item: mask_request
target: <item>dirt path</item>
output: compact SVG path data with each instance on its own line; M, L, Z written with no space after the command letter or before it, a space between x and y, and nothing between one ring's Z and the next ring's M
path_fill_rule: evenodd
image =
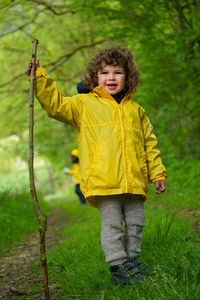
M30 264L39 259L39 233L29 235L27 239L15 248L10 251L4 256L0 260L0 299L4 299L8 300L13 299L29 299L31 300L36 299L40 300L44 299L42 291L43 291L42 280L41 276L34 274L31 268ZM47 227L46 240L46 244L47 252L54 245L58 242L60 238L59 233L63 228L67 226L67 218L65 213L56 208L53 213L48 216ZM31 290L26 289L27 284L35 285L40 286L41 292L37 295ZM59 299L54 296L56 293L56 287L54 283L49 282L49 288L52 295L52 299ZM27 296L19 295L20 291L24 291L24 295L28 294Z

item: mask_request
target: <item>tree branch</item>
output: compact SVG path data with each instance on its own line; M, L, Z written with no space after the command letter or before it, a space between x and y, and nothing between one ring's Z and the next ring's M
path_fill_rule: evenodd
M0 85L0 89L1 88L10 84L22 76L26 75L26 72L22 72L24 73L21 73L17 75L10 80Z
M45 10L44 8L43 10L41 10L37 11L35 15L29 22L25 23L22 25L13 30L3 34L0 34L0 38L4 38L3 37L16 32L17 31L21 30L27 26L35 21L39 14Z
M103 39L101 40L92 42L88 44L84 44L80 45L69 53L66 54L58 58L58 59L51 63L44 65L45 68L50 66L54 66L53 67L50 71L52 71L54 70L78 51L85 48L93 47L98 44L102 43L107 39ZM28 73L24 72L17 75L8 81L0 85L0 88L2 88L12 83L19 78L27 74Z
M11 3L14 1L11 0L10 3L2 4L4 5L0 6L0 10L3 9L14 6L15 5ZM11 6L11 4L12 4L12 5Z
M178 17L180 26L183 30L186 29L186 28L188 24L191 28L192 25L189 20L188 20L184 14L184 8L185 10L186 6L181 6L178 0L171 0L171 2L173 6L176 10L178 13Z
M87 48L93 47L98 44L105 42L106 39L102 39L102 40L92 42L88 44L84 44L79 46L73 50L71 52L64 55L60 57L55 61L51 63L45 65L44 67L54 66L53 67L53 68L49 70L50 72L53 71L65 61L67 60L78 51L82 49Z
M76 13L83 9L84 8L70 9L66 6L64 5L54 4L44 0L31 0L32 2L42 5L48 10L52 12L53 14L58 15L62 15L68 13ZM68 8L66 10L59 12L55 10L57 9L62 9L64 8Z
M69 77L66 73L66 75L64 74L61 75L63 76L58 76L54 78L57 83L57 81L64 82L71 82L75 79L80 75L81 71L80 70L73 75Z

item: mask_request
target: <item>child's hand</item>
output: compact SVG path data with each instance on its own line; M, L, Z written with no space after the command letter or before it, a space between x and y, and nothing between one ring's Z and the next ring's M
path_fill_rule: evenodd
M154 193L159 194L163 193L166 189L166 185L164 180L158 180L153 183L155 183L156 191L156 192Z
M65 173L67 173L70 169L66 167L63 169L64 174Z
M27 71L27 75L30 76L32 67L32 60L30 60L28 66ZM36 70L40 67L39 63L39 59L40 58L36 59Z

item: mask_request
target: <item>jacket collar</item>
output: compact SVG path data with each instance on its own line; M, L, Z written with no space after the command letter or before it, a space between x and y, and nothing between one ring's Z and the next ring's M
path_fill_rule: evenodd
M107 91L103 86L99 86L95 87L92 91L92 93L96 94L98 97L105 98L109 100L113 101L117 103L115 100ZM133 93L131 93L127 95L122 99L122 101L129 100L130 100Z

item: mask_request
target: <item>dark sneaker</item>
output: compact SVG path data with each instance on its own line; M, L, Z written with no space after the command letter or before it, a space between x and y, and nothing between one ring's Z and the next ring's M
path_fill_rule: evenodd
M133 263L133 265L140 271L138 272L145 273L150 273L151 270L150 267L149 267L144 263L139 260L139 257L132 257L134 258L129 258L129 262Z
M142 274L140 274L138 269L134 267L133 263L129 262L131 261L126 260L126 261L119 265L115 265L110 267L111 275L111 280L113 284L118 285L118 284L125 285L134 284L132 283L138 284L142 281L146 280L145 279Z

